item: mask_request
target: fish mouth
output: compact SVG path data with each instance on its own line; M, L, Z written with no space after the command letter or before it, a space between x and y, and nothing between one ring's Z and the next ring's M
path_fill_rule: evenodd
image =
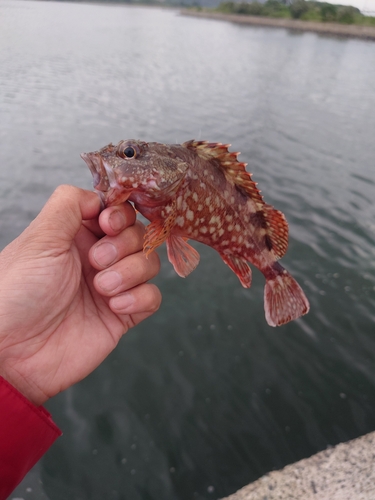
M81 153L81 157L88 166L93 177L93 187L100 197L104 207L120 204L128 199L131 193L131 190L127 190L118 184L115 174L112 168L106 164L106 163L98 152L94 152L92 153Z
M93 185L94 189L100 191L105 192L109 190L111 186L109 177L108 172L106 168L100 155L96 153L81 153L81 157L85 162L89 168L91 173L93 177Z

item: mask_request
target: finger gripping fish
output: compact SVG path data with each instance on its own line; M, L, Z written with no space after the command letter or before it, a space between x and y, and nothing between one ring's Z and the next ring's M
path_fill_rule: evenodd
M185 277L196 268L199 262L199 253L186 242L189 238L210 246L218 251L223 260L235 273L244 287L250 288L252 274L248 262L254 265L264 274L266 281L264 295L265 314L268 324L272 326L282 325L307 313L310 306L301 288L288 272L277 262L286 252L288 244L288 225L283 213L266 204L246 168L246 164L236 160L239 153L229 152L227 144L191 140L179 145L167 145L154 142L148 143L136 140L120 141L116 146L111 144L97 151L81 155L92 172L95 189L101 192L105 205L110 206L129 200L133 202L137 210L152 223L147 226L144 242L144 251L147 255L166 240L168 257L178 275Z

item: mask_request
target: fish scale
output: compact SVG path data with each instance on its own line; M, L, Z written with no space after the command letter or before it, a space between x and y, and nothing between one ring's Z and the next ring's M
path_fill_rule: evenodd
M265 202L250 174L246 170L246 164L238 161L238 153L229 151L227 144L191 140L184 143L171 145L133 140L125 140L115 146L111 144L95 152L82 154L93 175L95 188L100 192L106 206L116 205L128 200L133 202L137 210L152 223L146 227L144 250L147 255L166 241L168 257L179 276L185 277L196 268L199 262L199 253L187 243L189 238L214 248L237 276L245 288L251 287L251 270L249 263L257 267L264 275L266 279L264 294L265 316L269 325L274 326L282 325L307 313L309 309L309 303L303 291L291 275L277 262L286 252L288 244L288 226L284 215Z

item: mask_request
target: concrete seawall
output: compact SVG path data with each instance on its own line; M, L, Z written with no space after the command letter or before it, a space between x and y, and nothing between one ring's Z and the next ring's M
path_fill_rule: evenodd
M362 38L370 40L375 40L375 27L370 26L352 25L333 23L313 22L290 19L240 15L224 14L216 12L198 11L185 9L180 12L183 15L197 17L220 20L243 24L258 26L263 26L280 28L284 28L301 31L310 31L320 33L340 36Z
M282 470L269 473L223 500L375 500L375 431L364 436L321 452L311 457L287 466Z

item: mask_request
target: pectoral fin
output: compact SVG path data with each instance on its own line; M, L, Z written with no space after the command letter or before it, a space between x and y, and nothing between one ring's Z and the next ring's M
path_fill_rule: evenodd
M170 235L166 241L168 257L178 275L182 277L185 277L193 271L198 265L200 258L199 254L192 246L187 243L187 239L179 236Z
M143 250L147 256L165 241L166 241L169 236L172 229L175 223L175 213L174 211L165 219L159 219L155 220L150 224L146 228L146 232L144 237Z

